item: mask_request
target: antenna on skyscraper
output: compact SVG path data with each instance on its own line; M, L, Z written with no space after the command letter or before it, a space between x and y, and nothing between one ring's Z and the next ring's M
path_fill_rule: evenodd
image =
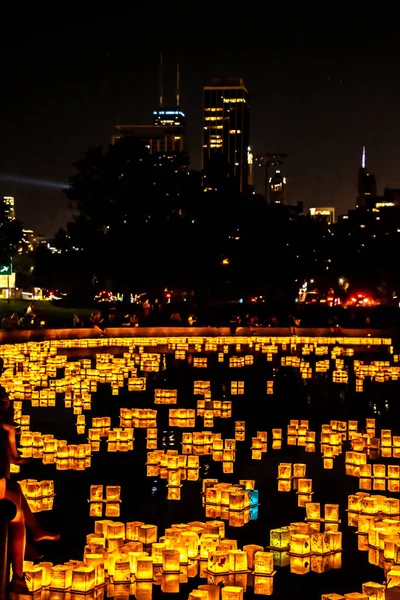
M366 146L364 145L362 149L362 161L361 165L362 169L365 169L366 167Z
M180 74L179 63L177 63L177 80L176 97L177 107L181 106L180 105Z
M163 105L163 54L164 53L160 52L160 109Z

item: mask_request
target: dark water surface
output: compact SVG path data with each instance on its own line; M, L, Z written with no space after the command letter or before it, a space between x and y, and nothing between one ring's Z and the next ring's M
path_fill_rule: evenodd
M319 444L320 426L333 420L358 419L360 429L365 427L365 419L373 416L377 421L377 438L380 427L391 428L393 435L400 435L399 382L375 383L365 382L363 393L355 393L351 366L353 358L344 360L349 366L349 385L332 383L332 374L314 374L312 380L303 380L296 369L280 367L280 355L268 362L265 355L256 354L254 365L238 369L217 362L217 353L208 353L209 365L207 369L195 369L184 361L176 361L172 353L166 356L166 370L148 374L147 391L130 393L124 388L118 396L113 396L109 385L99 384L97 393L92 395L92 410L86 413L86 425L90 428L92 417L110 415L113 427L119 427L119 408L156 408L158 412L159 449L163 442L163 431L170 432L164 436L166 447L181 450L181 432L194 430L168 427L168 412L170 408L182 407L195 408L198 398L193 396L193 380L211 380L212 399L232 399L232 419L215 418L213 431L221 432L224 438L234 438L234 420L246 420L246 441L238 442L233 474L222 474L222 463L213 462L211 455L200 457L200 478L198 482L183 481L180 501L166 500L166 480L146 477L146 430L135 428L134 452L107 453L107 443L103 437L100 452L93 452L90 468L84 471L61 471L36 459L22 468L17 478L54 479L56 495L53 510L36 515L43 525L62 534L60 542L40 544L47 560L57 564L72 559L82 560L86 535L94 531L94 518L89 517L89 491L92 484L121 485L121 517L114 520L126 522L137 520L157 525L159 537L170 524L206 520L201 494L202 477L216 477L221 482L237 483L241 479L255 479L259 495L258 518L239 528L226 525L226 538L238 539L238 549L247 544L269 545L269 529L305 520L305 509L297 506L297 492L281 493L277 491L277 465L281 462L304 462L307 466L307 476L313 480L313 502L339 504L343 540L342 567L320 574L311 571L304 575L292 574L289 566L277 567L272 598L283 599L304 598L316 600L324 593L361 592L361 583L369 581L384 582L383 570L368 563L368 552L358 551L356 529L347 525L347 496L359 490L358 478L345 475L344 455L351 445L345 441L342 455L335 458L333 470L324 470ZM54 408L34 408L24 401L23 413L31 415L31 430L54 434L57 439L67 439L69 444L87 442L87 435L76 434L76 415L64 406L64 400L60 395ZM272 450L271 429L283 427L284 438L289 419L309 419L311 430L317 431L316 453L306 452L304 447L288 446L284 440L281 450ZM261 460L251 460L251 438L259 430L268 432L268 450ZM178 388L178 406L154 405L154 388ZM168 594L169 597L187 598L189 592L208 581L197 577L180 586L179 594ZM245 380L245 395L230 396L230 380ZM274 395L266 395L266 381L274 379ZM158 586L153 585L153 597L166 596ZM195 431L204 430L202 418L197 417ZM398 459L378 459L379 463L398 464ZM254 588L249 586L245 594L246 598L253 596ZM384 495L399 496L382 491Z

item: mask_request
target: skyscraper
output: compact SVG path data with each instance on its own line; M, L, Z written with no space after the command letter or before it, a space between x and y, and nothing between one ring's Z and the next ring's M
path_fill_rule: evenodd
M148 125L117 125L116 128L119 132L112 137L112 144L124 137L133 137L142 140L151 153L161 159L171 159L181 154L186 151L185 140L185 115L180 108L180 82L179 65L177 65L176 80L176 106L166 106L164 103L163 80L163 59L161 53L160 62L160 89L159 108L153 111L153 123Z
M202 166L204 174L204 189L216 189L228 182L240 192L246 191L252 183L249 176L249 123L249 103L248 92L241 78L213 79L210 84L204 87L203 147L203 159Z
M269 178L269 202L272 204L284 204L284 199L286 180L282 175L280 170L276 170L274 175Z
M361 165L358 172L357 202L356 207L359 208L364 208L365 206L366 198L371 197L377 196L377 189L375 176L369 173L366 164L366 148L367 147L363 146L362 153Z
M4 214L5 218L11 221L15 220L15 201L14 197L10 196L4 196L3 199L3 204Z

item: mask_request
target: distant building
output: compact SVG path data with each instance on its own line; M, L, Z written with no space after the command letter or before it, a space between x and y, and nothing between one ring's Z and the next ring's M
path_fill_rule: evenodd
M280 170L276 170L274 175L269 178L269 199L270 203L275 204L284 204L285 190L286 182L286 178L282 176Z
M185 142L185 115L180 108L179 79L179 64L177 69L176 106L168 107L164 105L162 74L163 65L161 55L160 68L160 101L159 108L153 111L153 123L145 125L116 125L118 132L112 136L112 142L113 144L122 138L127 137L132 137L142 141L152 155L156 155L164 159L173 158L187 150Z
M249 169L249 161L252 166L252 159L249 141L249 95L242 78L213 79L209 85L204 86L202 165L204 176L204 189L216 189L227 181L240 192L247 191L252 184L252 168Z
M11 221L16 219L15 218L15 201L14 197L10 196L4 196L2 201L4 209L5 218Z
M143 141L151 154L162 154L170 157L185 151L185 138L184 115L183 111L173 110L160 110L153 112L155 122L151 125L117 125L118 133L113 136L112 141L114 143L124 137L133 137ZM161 118L164 112L168 118L174 118L176 124L166 124Z
M18 245L17 250L18 254L27 254L35 250L37 243L33 230L27 229L22 229L22 238Z
M317 219L325 221L330 225L336 222L336 212L334 207L311 207L309 211L310 216Z
M359 208L364 208L369 197L373 197L377 196L377 189L375 176L369 173L366 164L366 148L364 145L362 151L362 156L361 165L358 172L357 200L356 207Z

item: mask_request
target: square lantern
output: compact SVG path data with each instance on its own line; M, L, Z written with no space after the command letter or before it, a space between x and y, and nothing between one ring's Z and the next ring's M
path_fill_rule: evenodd
M243 600L243 588L238 586L230 586L226 585L225 587L222 587L221 592L221 600Z
M274 570L273 552L257 551L254 557L254 574L261 575L272 575Z
M335 523L339 522L339 505L337 504L325 504L324 509L324 515L325 521L335 522Z
M292 483L291 479L278 479L278 492L290 492L292 488Z
M138 526L138 541L139 541L146 545L151 544L157 541L158 530L156 525L147 524L143 524Z
M223 573L229 573L229 568L228 551L220 550L216 551L208 554L208 559L207 568L209 572L214 574Z
M153 562L151 558L147 556L145 557L138 557L136 561L136 569L135 576L136 580L153 580Z
M162 566L163 572L170 572L172 573L180 571L180 555L179 550L175 549L164 549L162 552Z
M290 552L294 554L302 556L306 555L310 553L310 535L304 534L292 534L290 541Z
M60 590L66 590L70 588L72 584L72 574L73 570L72 566L62 565L57 565L52 568L50 584L50 588Z
M259 552L263 552L263 547L255 544L251 544L243 546L243 551L245 551L247 555L247 562L249 570L254 568L254 558L256 553Z
M31 593L35 592L39 590L43 587L43 568L40 566L36 566L34 565L24 569L26 577L25 578L28 589Z
M283 528L273 529L270 530L270 547L276 549L288 549L290 542L290 527L281 527Z
M229 568L229 572L241 572L246 571L248 567L247 562L247 553L242 550L231 550L228 552Z
M72 575L72 585L71 587L72 591L81 592L86 592L91 590L95 588L96 584L96 570L94 566L82 566L74 569Z

